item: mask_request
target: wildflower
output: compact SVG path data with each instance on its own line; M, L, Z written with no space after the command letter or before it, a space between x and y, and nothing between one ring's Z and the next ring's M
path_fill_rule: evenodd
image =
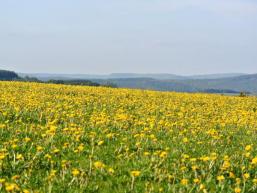
M252 147L251 145L247 145L245 148L246 151L251 151Z
M109 168L108 171L111 175L112 174L114 173L114 169L113 168Z
M183 178L180 183L183 185L187 185L188 183L188 179Z
M18 190L19 189L17 185L13 183L6 183L5 185L5 189L7 192L11 192L15 190Z
M56 148L56 149L53 150L53 153L56 154L60 152L60 150Z
M20 178L20 176L18 175L16 175L12 177L12 180L16 180Z
M6 180L2 178L0 178L0 184L3 184Z
M257 157L256 157L252 159L251 164L256 165L257 165Z
M44 157L44 158L51 159L53 157L49 154L46 154Z
M100 169L104 168L105 167L105 163L104 165L101 161L98 161L94 162L94 164L95 168Z
M196 171L199 167L196 165L194 165L191 167L193 171Z
M11 148L12 146L12 149L16 149L18 147L17 144L12 144Z
M80 144L77 149L78 149L79 152L82 152L84 149L84 144Z
M77 169L75 167L72 171L72 175L75 177L79 175L80 173L81 172Z
M183 142L186 143L188 143L188 138L184 137L186 138L183 138Z
M47 179L50 180L51 180L56 176L56 172L58 171L55 170L51 170L49 175Z
M41 152L43 149L43 147L41 146L37 146L36 148L38 152Z
M243 175L245 179L246 179L250 178L250 174L248 173L246 173Z
M239 184L241 183L241 179L240 178L236 178L236 184L240 185Z
M200 184L200 188L199 186L200 190L201 190L205 189L205 185L204 184Z
M24 159L23 158L22 154L18 154L16 157L17 161L18 160Z
M136 177L137 177L142 173L140 171L136 170L130 172L131 176Z
M26 138L25 136L24 141L27 142L31 141L31 138L27 137Z
M205 162L206 162L210 160L210 157L206 156L202 157L201 156L201 160Z
M159 158L166 158L168 154L166 151L162 151L159 156L161 157Z
M6 156L6 154L4 153L0 153L0 160L3 160Z
M103 140L98 142L98 146L100 146L105 142Z
M235 174L233 172L229 172L229 177L231 178L235 178Z
M224 170L228 169L231 165L229 161L224 161L222 168Z
M225 180L225 177L222 175L218 176L217 175L217 180L220 182Z
M251 154L250 152L246 152L245 155L245 157L249 158Z

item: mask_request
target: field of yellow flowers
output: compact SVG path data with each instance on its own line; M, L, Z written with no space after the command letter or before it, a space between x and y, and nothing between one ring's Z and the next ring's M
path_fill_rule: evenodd
M257 97L237 97L202 94L190 94L93 87L67 86L34 83L0 82L0 192L43 192L115 192L203 192L257 192Z

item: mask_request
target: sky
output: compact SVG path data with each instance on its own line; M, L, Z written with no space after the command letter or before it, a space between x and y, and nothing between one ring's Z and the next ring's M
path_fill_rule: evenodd
M127 73L131 72L138 73L167 73L185 75L240 72L241 73L257 73L257 0L92 0L46 0L42 1L28 0L0 0L0 69L13 70L17 72L40 73L69 73L92 74Z

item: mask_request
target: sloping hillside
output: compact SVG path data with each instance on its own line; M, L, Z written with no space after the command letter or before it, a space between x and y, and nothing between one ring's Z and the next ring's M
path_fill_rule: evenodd
M194 80L184 80L179 82L195 87L199 89L206 89L210 88L215 89L230 89L238 91L245 91L250 92L257 93L257 74L253 74L251 75L247 75L229 78L215 79Z
M0 80L14 80L19 78L19 77L15 72L4 70L0 70Z
M158 80L150 78L124 78L120 79L116 79L100 80L93 80L101 84L104 84L110 82L118 86L118 87L127 88L134 88L145 89L163 91L168 91L187 92L196 92L199 90L198 89L193 87L193 86L180 82L173 81L169 80Z

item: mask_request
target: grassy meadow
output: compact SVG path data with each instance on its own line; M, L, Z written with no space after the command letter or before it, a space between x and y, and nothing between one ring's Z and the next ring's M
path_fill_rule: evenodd
M110 192L117 193L141 192L145 193L168 192L206 192L257 192L257 97L249 97L226 96L203 94L193 94L93 87L68 86L49 84L10 82L0 82L0 192L46 193L57 192L68 193L93 192L106 193Z

